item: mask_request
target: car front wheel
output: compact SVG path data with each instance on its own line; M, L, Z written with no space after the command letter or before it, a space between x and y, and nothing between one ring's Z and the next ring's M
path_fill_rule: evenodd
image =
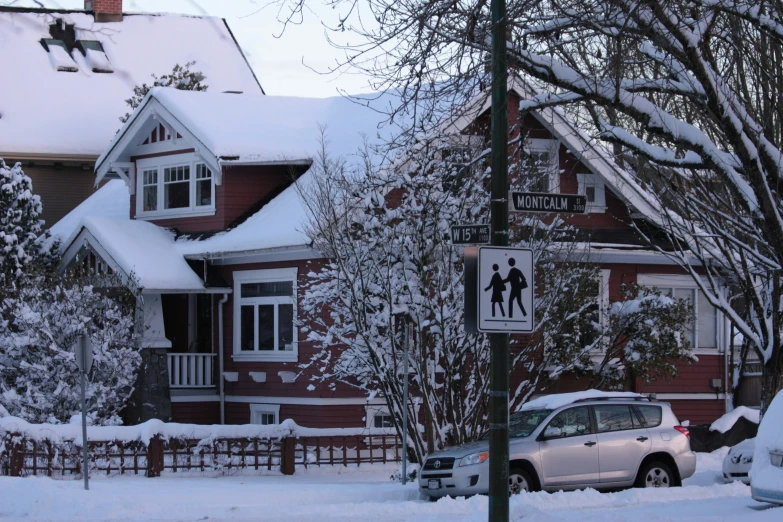
M516 495L524 492L531 492L531 479L526 471L518 468L510 469L509 478L509 495Z
M641 470L637 479L636 486L642 488L666 488L674 486L674 476L671 470L667 464L660 462L654 461L645 465Z

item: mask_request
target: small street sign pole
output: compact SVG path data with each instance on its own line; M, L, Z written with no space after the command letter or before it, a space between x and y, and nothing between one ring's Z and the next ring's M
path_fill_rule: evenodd
M403 370L404 374L403 397L403 421L402 454L402 483L404 486L407 482L407 454L408 412L407 408L408 404L408 376L410 331L409 321L406 319L404 330L405 339L404 342L404 353Z
M509 208L507 201L508 191L508 131L507 110L506 7L505 0L491 0L492 45L491 54L492 65L491 70L492 82L491 105L491 211L491 246L508 246ZM489 417L490 474L489 479L489 522L509 522L508 478L509 472L508 400L509 380L509 335L505 333L492 333L490 337L490 378Z
M88 454L87 423L86 400L86 374L89 370L92 363L92 348L89 344L85 335L78 336L76 351L76 360L80 373L81 395L82 425L83 448L82 455L83 459L82 466L84 481L84 489L89 491Z
M82 472L84 475L84 490L90 490L90 474L87 465L87 395L86 397L88 363L87 358L87 341L84 335L79 335L79 346L81 349L81 367L78 372L81 374L82 394Z

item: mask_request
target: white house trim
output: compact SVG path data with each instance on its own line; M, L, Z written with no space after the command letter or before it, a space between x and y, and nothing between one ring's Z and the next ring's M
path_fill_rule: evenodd
M250 415L250 424L261 424L261 414L273 414L275 419L275 424L280 424L280 404L258 403L249 403Z

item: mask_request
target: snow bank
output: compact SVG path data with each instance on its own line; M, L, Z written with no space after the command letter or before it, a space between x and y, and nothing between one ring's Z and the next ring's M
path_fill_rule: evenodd
M396 435L395 429L341 428L326 429L301 427L289 418L278 425L205 425L166 423L155 419L135 426L87 426L87 439L92 442L130 442L139 441L146 445L155 435L165 439L194 439L205 441L227 438L280 438L293 436L302 437L334 437L363 435L367 436ZM31 424L19 418L8 416L0 418L0 436L7 434L18 434L29 440L54 442L72 441L78 445L82 444L82 433L80 424L55 425L51 424Z
M783 467L773 466L771 462L770 451L783 452L783 392L778 392L766 412L761 422L756 440L756 447L753 458L753 464L750 472L751 486L755 488L783 493Z
M632 392L608 392L592 389L587 391L547 395L537 398L524 404L521 409L523 410L546 409L555 409L582 399L592 399L613 397L628 398L643 397L642 395Z
M727 413L712 423L710 427L710 431L718 431L721 433L725 433L732 428L739 418L743 417L752 422L758 424L759 420L760 411L743 406L739 406L732 411Z

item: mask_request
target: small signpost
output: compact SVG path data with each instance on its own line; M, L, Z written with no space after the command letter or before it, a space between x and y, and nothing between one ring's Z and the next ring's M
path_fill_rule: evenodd
M511 212L565 213L580 214L586 212L587 202L586 196L580 195L525 192L509 192L509 203Z
M92 347L89 336L82 334L78 336L76 344L74 348L76 363L80 372L81 392L82 425L83 447L83 461L82 465L84 480L84 486L85 490L89 490L88 463L88 452L86 398L86 375L91 368L93 361L93 356Z
M490 244L490 225L486 224L479 224L475 225L455 225L451 227L451 236L452 244L457 245L486 244Z

